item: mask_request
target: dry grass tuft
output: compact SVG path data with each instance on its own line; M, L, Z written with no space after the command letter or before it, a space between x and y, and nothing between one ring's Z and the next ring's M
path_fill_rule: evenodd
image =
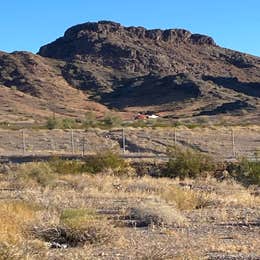
M134 225L138 227L154 226L162 226L166 225L171 226L182 226L186 224L186 219L174 208L170 206L163 201L154 201L149 201L143 202L138 205L134 207L129 208L126 210L125 217L129 219L134 221Z
M107 241L112 241L115 236L115 231L111 224L105 218L101 216L96 214L95 210L91 209L65 209L60 216L60 221L59 225L47 228L45 227L36 228L32 231L37 238L40 238L47 242L49 242L51 246L56 245L68 247L75 247L82 246L86 244L99 244L109 242Z
M23 241L25 237L26 227L27 225L32 223L35 221L37 214L36 215L37 207L27 203L23 201L4 201L0 203L0 243L16 244Z
M210 205L211 201L209 197L206 193L198 192L196 192L192 190L183 189L179 187L175 186L172 186L164 191L161 195L161 197L167 201L169 203L173 203L178 209L183 210L190 210L202 208Z

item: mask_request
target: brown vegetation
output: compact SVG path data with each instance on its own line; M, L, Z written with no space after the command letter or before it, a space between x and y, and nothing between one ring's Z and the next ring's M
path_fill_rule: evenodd
M99 173L94 174L80 170L75 165L83 165L87 162L79 162L69 163L58 160L44 163L34 163L13 167L7 173L0 175L1 198L0 217L0 259L111 259L199 259L206 258L215 259L235 256L256 258L260 256L259 246L259 221L260 199L256 192L256 186L244 187L231 178L221 182L211 177L180 180L176 178L155 178L148 176L138 177L122 172L118 175L117 168L104 169ZM60 169L64 166L64 172ZM114 169L117 175L113 173Z

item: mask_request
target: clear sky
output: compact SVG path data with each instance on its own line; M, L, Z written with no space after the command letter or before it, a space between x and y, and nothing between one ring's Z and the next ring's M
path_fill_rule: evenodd
M109 20L115 21L127 26L133 25L142 26L149 28L184 28L196 33L206 34L212 36L218 45L225 47L260 56L260 0L133 0L129 1L123 0L1 0L0 5L1 14L0 17L0 50L10 52L17 50L25 50L33 52L37 52L40 46L50 42L63 35L64 31L71 26L88 21Z

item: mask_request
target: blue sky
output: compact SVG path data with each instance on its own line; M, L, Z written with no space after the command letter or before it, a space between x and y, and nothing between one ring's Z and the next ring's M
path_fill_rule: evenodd
M207 34L214 38L218 45L225 47L260 56L260 0L167 0L133 0L129 1L117 0L25 0L2 0L0 4L1 11L0 22L0 50L10 52L16 50L25 50L33 52L37 52L40 46L50 42L63 35L64 31L71 26L88 21L109 20L115 21L127 26L133 25L142 26L149 28L182 28L187 29L195 33Z

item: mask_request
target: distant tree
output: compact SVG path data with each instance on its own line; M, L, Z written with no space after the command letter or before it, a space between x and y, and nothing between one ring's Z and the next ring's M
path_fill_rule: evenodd
M47 119L46 124L47 129L51 130L54 129L59 128L59 122L55 117L51 117Z
M107 113L104 118L103 121L104 125L107 126L112 127L116 126L120 126L122 124L122 120L121 117L120 117L115 114L111 113Z
M89 112L86 112L85 117L84 123L83 123L85 127L95 127L97 124L97 120L95 112L91 111L87 111Z

